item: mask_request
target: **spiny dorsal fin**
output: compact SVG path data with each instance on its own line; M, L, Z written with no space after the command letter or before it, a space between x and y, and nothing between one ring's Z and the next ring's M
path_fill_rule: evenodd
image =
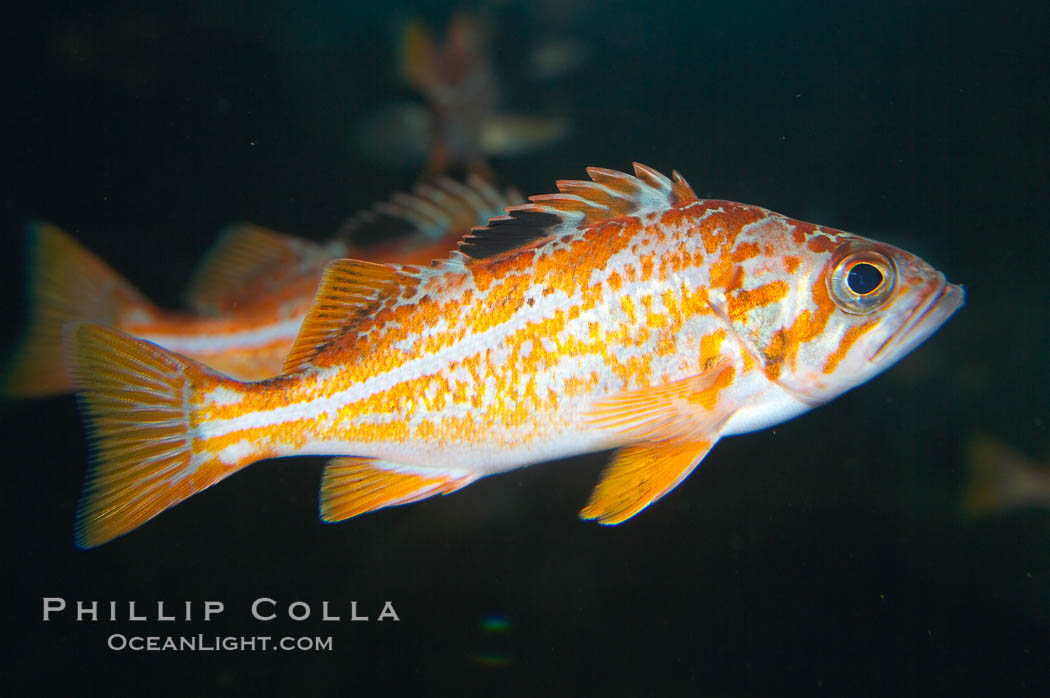
M532 203L508 208L507 215L491 219L487 226L476 228L461 241L460 248L464 254L474 259L490 258L533 243L575 231L580 227L620 217L685 205L698 199L685 181L676 171L671 179L646 166L634 163L635 176L603 168L587 168L591 181L563 180L556 183L560 193L528 197Z
M396 193L390 198L354 215L343 224L337 234L338 238L349 244L366 244L395 239L405 240L401 247L422 246L436 242L451 234L458 234L495 216L501 215L506 207L520 202L524 199L513 188L502 193L480 177L470 177L465 183L446 177L440 177L431 182L418 184L411 193Z
M314 300L302 324L296 340L285 361L283 373L298 371L311 365L311 360L377 306L379 302L391 296L414 292L420 281L410 268L339 258L326 265Z
M250 295L253 285L278 273L295 268L304 260L316 258L321 252L321 246L311 241L281 234L263 227L245 223L228 226L197 268L185 293L185 299L190 308L200 313L214 315L228 312Z

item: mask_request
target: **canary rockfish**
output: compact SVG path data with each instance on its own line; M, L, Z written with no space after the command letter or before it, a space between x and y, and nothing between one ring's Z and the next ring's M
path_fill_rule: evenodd
M677 172L670 178L637 164L634 176L595 167L587 170L592 181L560 181L557 194L535 196L466 236L453 256L424 268L339 260L327 264L314 302L280 376L257 382L238 382L182 356L108 328L81 324L70 332L82 405L94 439L94 458L77 515L76 542L84 548L102 544L257 460L288 455L334 455L323 473L320 516L330 522L456 490L484 476L574 454L618 448L580 516L607 524L621 524L670 491L696 467L720 437L774 425L822 404L883 371L933 333L962 303L964 290L909 252L838 230L804 223L756 206L698 198Z

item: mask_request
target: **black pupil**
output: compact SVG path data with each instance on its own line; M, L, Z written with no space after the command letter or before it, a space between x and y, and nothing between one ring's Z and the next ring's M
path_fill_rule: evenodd
M859 295L866 295L872 293L882 284L883 276L878 268L868 263L858 263L851 267L848 273L846 281L849 288L855 293Z

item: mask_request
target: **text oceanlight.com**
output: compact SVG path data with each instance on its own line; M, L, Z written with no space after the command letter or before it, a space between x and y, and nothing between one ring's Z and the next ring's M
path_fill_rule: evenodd
M219 636L202 634L179 636L143 636L114 633L107 638L107 648L116 651L174 651L178 652L241 651L245 652L274 650L281 651L332 651L334 646L332 637L311 636L287 636L276 638L269 636Z

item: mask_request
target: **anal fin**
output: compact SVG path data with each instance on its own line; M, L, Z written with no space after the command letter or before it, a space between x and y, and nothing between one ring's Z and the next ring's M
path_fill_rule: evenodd
M326 466L323 474L320 497L320 516L324 522L338 522L373 510L415 502L436 495L449 493L468 485L476 479L476 475L462 471L453 473L436 471L432 474L400 469L396 465L383 463L370 458L350 457L333 458Z

